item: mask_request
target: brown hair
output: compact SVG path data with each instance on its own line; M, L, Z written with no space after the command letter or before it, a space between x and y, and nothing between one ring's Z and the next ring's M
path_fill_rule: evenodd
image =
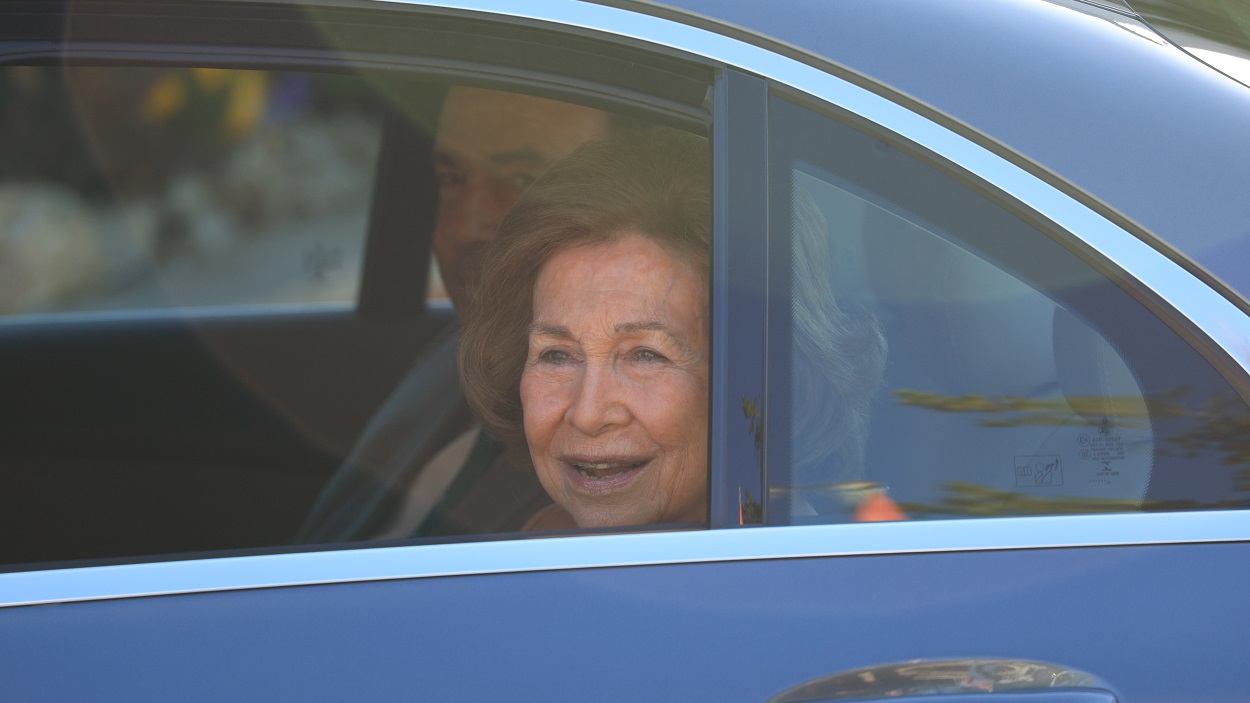
M658 128L587 144L554 165L527 190L503 220L485 259L480 285L466 312L459 348L460 377L468 403L488 433L505 443L516 466L532 466L525 437L519 387L528 351L528 332L532 319L533 289L542 266L559 251L575 246L609 243L633 233L645 235L699 272L706 286L710 263L710 166L706 139L669 129Z

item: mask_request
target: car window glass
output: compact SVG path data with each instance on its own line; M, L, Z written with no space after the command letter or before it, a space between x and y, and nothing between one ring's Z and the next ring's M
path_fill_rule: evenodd
M510 460L507 445L483 430L466 404L456 362L464 308L479 272L485 247L508 210L542 173L586 143L663 132L706 144L706 139L647 119L495 84L488 89L395 72L369 79L284 73L128 67L0 72L26 82L6 119L29 131L14 115L41 114L41 103L92 114L48 121L66 133L66 147L32 146L10 137L1 194L26 192L57 199L84 222L80 230L42 226L34 242L53 241L55 258L22 258L14 269L35 282L45 259L66 284L27 292L2 330L6 396L0 410L11 430L0 442L0 462L18 469L3 472L6 524L38 536L0 549L0 563L17 564L390 540L457 540L516 534L553 502L530 466ZM27 314L353 300L362 285L360 308L291 316L282 307L248 308L231 315L72 316L55 325ZM643 515L607 529L659 522L701 525L707 466L693 461L689 494L700 515ZM688 271L688 318L707 310L706 283ZM675 359L682 348L652 329L630 331ZM636 376L651 374L664 363L649 350L629 356ZM429 266L443 297L411 304ZM706 414L683 425L706 457ZM638 468L630 462L595 461L586 472L605 474ZM84 97L76 82L88 76L119 93L111 103L102 88ZM686 395L690 408L706 411L707 380ZM567 532L578 527L556 519L532 528ZM23 242L20 217L0 234ZM706 152L688 166L707 180ZM653 322L636 309L626 323ZM708 205L703 181L702 223L707 230ZM652 248L651 260L672 258L661 248ZM73 392L76 403L52 402ZM368 225L368 264L362 264Z
M431 158L439 198L432 237L430 316L448 320L446 333L415 361L399 387L381 407L347 460L323 490L296 539L311 542L470 535L702 522L706 501L707 284L710 220L706 138L644 119L521 92L454 84L443 92ZM558 482L619 480L614 493L638 492L631 481L646 466L688 470L685 497L692 510L621 513L607 522L572 524ZM588 416L630 408L625 423L592 428L567 419L571 412L540 412L541 406L579 407ZM567 389L581 387L593 373L600 402L576 404ZM639 259L683 274L661 282L640 274ZM631 384L652 389L650 404L623 390L621 370ZM663 506L663 489L644 479L647 500ZM685 305L651 305L666 296L671 285ZM607 334L587 320L596 314L613 319ZM678 243L680 256L667 251L668 241L688 236L702 243ZM486 257L499 245L516 256L497 256L492 268ZM511 350L511 358L486 357L492 348ZM519 394L520 375L528 373L530 394ZM525 407L524 429L508 408ZM680 413L668 402L677 396L687 402ZM493 323L474 329L472 313ZM577 258L586 251L593 255L594 267ZM620 234L628 229L641 233L636 239ZM516 367L513 375L489 370Z
M381 102L362 79L346 76L280 71L120 66L9 66L0 72L0 236L4 273L0 277L0 314L355 301L372 183L381 130Z
M0 71L0 386L6 390L0 408L0 522L26 538L5 543L0 562L16 566L243 550L287 550L371 540L458 540L513 535L550 499L528 466L507 465L505 446L476 425L462 392L456 358L463 311L479 278L482 250L505 213L538 174L585 142L658 124L707 139L713 69L667 51L616 43L603 36L396 6L369 10L186 7L166 4L124 13L23 12L3 43L9 61ZM640 459L589 462L597 477L635 470ZM638 336L661 336L644 314L622 324ZM642 370L664 365L653 349L629 357ZM705 450L706 422L684 424ZM695 463L699 488L706 482L706 461ZM48 52L32 60L27 36ZM696 317L707 301L689 299Z
M773 99L773 230L786 234L772 270L787 297L789 310L769 363L788 381L770 385L769 524L883 519L1086 513L1242 507L1250 496L1250 459L1238 442L1248 418L1245 404L1206 361L1123 289L1009 209L891 144L781 99Z

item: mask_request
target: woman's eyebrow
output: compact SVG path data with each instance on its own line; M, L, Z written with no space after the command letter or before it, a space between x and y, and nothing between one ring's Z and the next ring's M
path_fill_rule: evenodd
M630 334L645 331L656 331L663 334L685 351L689 352L690 348L687 336L676 331L663 321L655 320L633 321L619 323L613 327L616 334Z
M632 321L615 324L614 331L618 333L625 334L643 331L658 331L666 333L670 336L674 336L668 325L661 321L655 320L648 321Z
M536 322L529 325L529 335L548 336L568 340L572 340L573 336L570 330L565 326Z
M657 320L649 320L645 321L629 321L616 324L613 329L616 334L630 334L645 331L656 331L662 333L684 349L689 349L689 344L685 335L676 333L668 324ZM569 328L563 325L535 322L529 325L528 331L531 336L543 336L572 341L574 337Z

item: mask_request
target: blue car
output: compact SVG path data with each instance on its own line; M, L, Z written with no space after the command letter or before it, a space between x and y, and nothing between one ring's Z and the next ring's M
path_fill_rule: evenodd
M64 0L0 5L0 578L0 701L430 700L947 701L1084 703L1247 700L1250 640L1250 136L1250 5L1243 0L665 0ZM641 527L536 528L535 513L552 502L535 473L507 461L466 405L455 367L464 282L451 262L481 250L439 248L476 176L447 145L476 118L499 140L538 103L601 120L576 140L662 129L707 144L711 199L706 416L690 420L707 442L702 520L662 519ZM543 161L492 164L480 239L489 240L510 205L572 146ZM457 102L489 93L503 103L460 118ZM553 144L579 130L554 118L540 123ZM839 342L813 334L838 311Z

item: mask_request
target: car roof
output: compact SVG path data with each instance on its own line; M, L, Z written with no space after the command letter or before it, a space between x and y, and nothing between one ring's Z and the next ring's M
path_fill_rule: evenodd
M760 34L859 73L936 109L1059 176L1153 233L1246 298L1250 296L1250 268L1239 265L1250 252L1250 200L1244 192L1250 171L1250 89L1191 57L1159 35L1121 3L1044 0L784 0L784 4L715 0L667 0L671 6Z

